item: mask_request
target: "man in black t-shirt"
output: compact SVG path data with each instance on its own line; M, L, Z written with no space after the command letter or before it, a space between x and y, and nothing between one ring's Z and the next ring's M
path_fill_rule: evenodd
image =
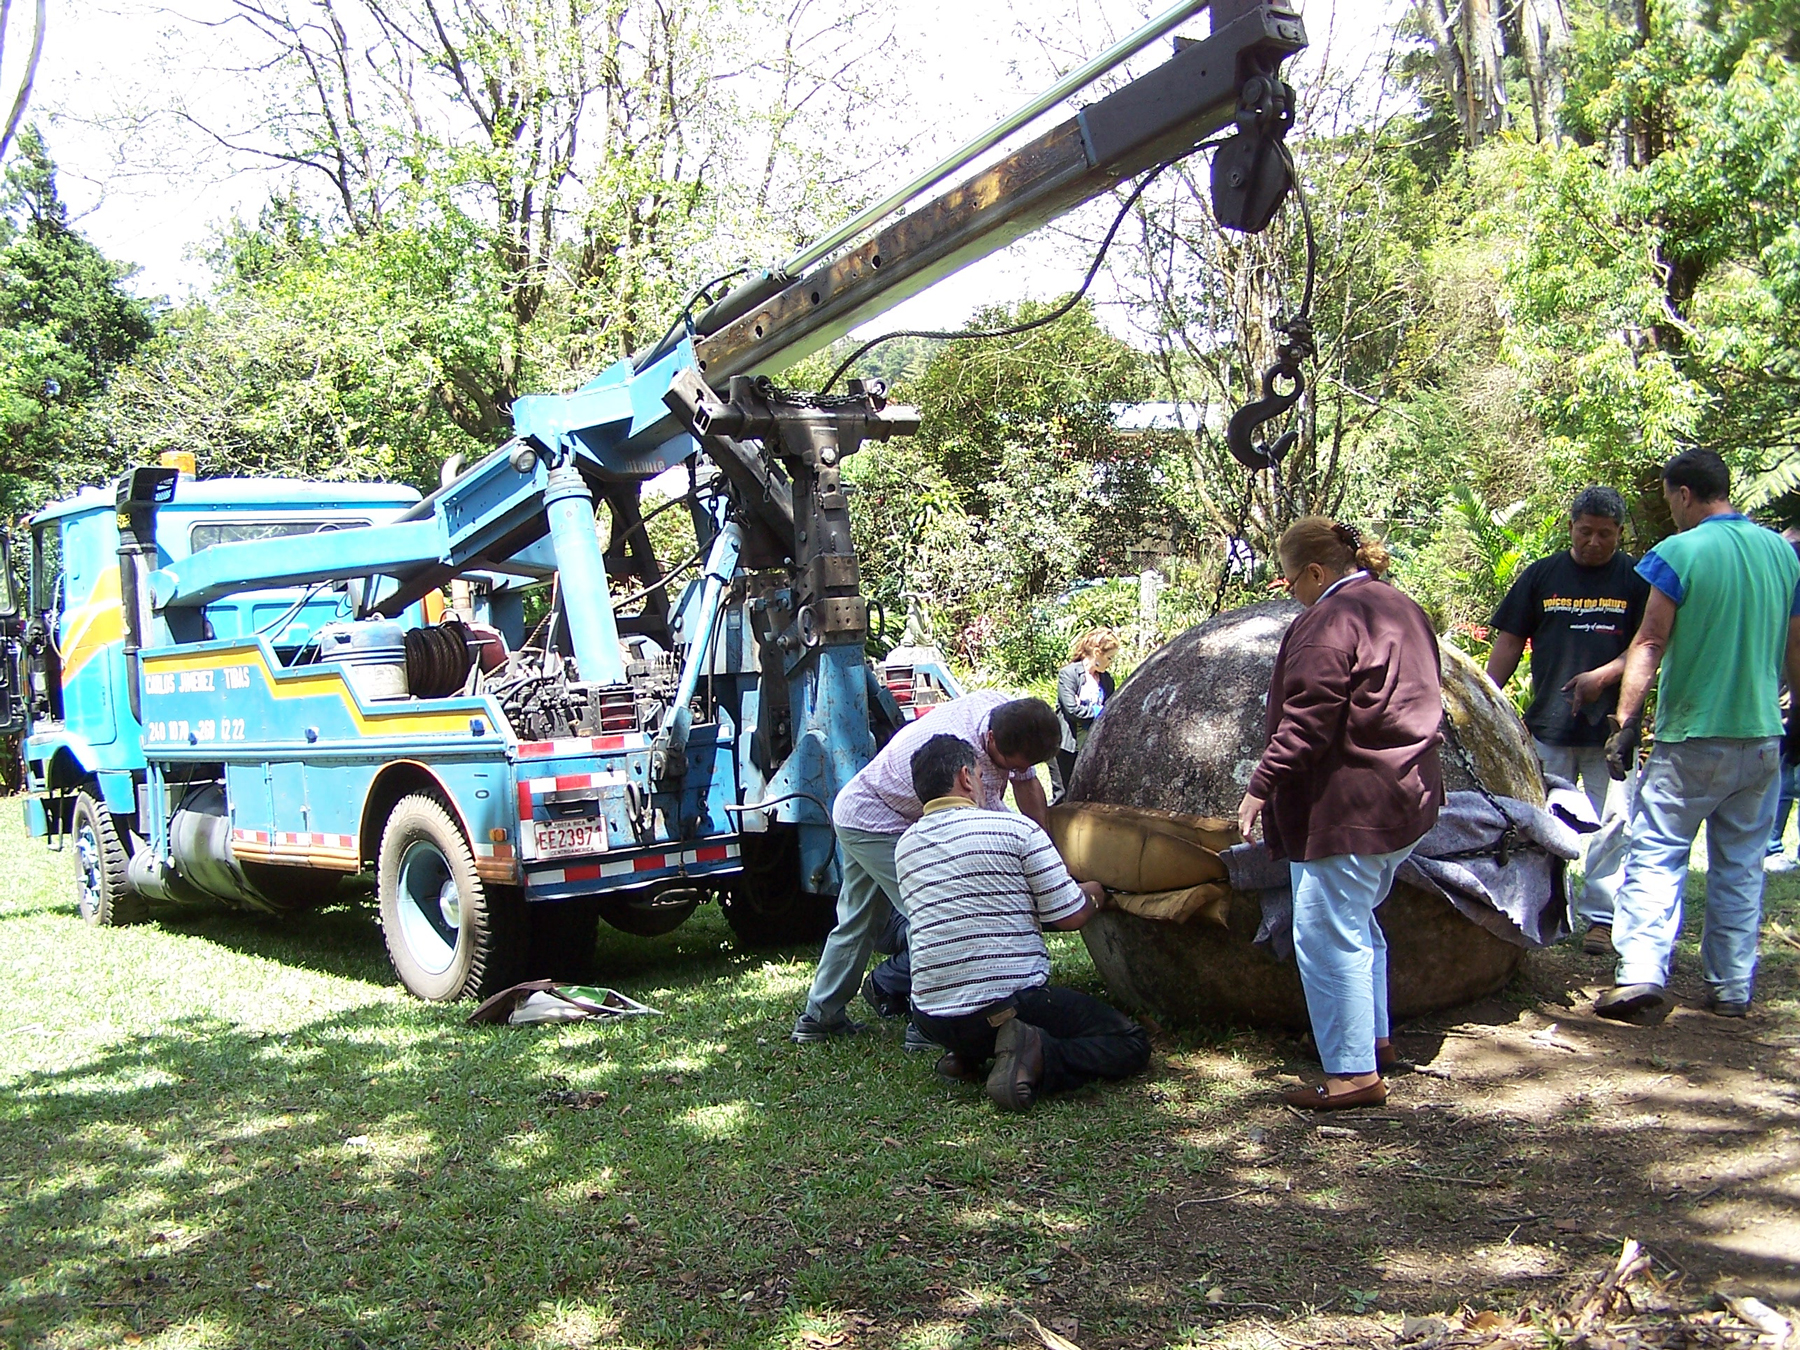
M1613 898L1622 877L1628 830L1625 794L1613 785L1605 761L1606 720L1615 710L1625 651L1642 620L1650 585L1635 572L1635 560L1618 549L1626 508L1622 495L1608 486L1585 487L1571 503L1570 549L1536 561L1520 574L1492 619L1494 638L1486 670L1497 686L1505 686L1530 642L1532 697L1525 718L1546 773L1581 784L1604 824L1588 843L1584 885L1575 903L1577 915L1587 923L1584 951L1600 956L1610 951Z

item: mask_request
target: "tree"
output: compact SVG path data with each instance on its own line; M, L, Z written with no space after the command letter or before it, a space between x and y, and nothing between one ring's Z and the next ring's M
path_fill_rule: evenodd
M71 225L56 188L55 167L37 128L28 125L20 134L15 155L0 190L0 466L12 507L41 500L49 485L64 482L106 455L104 448L92 442L91 410L115 372L154 332L155 310L125 289L132 270L109 261Z
M441 463L451 455L479 456L505 437L510 423L488 394L507 360L512 328L486 239L457 217L431 228L385 228L365 236L336 237L290 197L271 202L254 226L234 226L212 252L220 283L208 302L190 304L167 317L162 334L117 379L105 406L105 423L114 440L138 457L174 448L196 452L203 472L339 479L397 478L427 489L437 484Z
M1464 146L1472 148L1495 136L1506 123L1507 104L1503 65L1505 52L1500 7L1491 0L1460 0L1452 7L1443 0L1419 0L1412 13L1428 41L1441 89L1455 110Z
M24 123L43 49L46 31L47 0L36 0L33 12L33 23L28 50L11 105L0 128L0 162L4 159ZM11 40L13 11L11 0L0 0L0 60Z
M940 343L917 378L899 383L894 395L921 407L921 432L910 440L867 449L849 463L853 520L866 574L878 598L898 613L907 592L926 596L959 631L985 612L1018 611L1082 578L1135 571L1129 556L1148 532L1165 532L1180 521L1186 457L1179 443L1121 434L1115 426L1117 405L1141 402L1155 391L1151 372L1142 355L1102 329L1086 303L1049 325L1014 337ZM969 329L1007 327L1042 316L1053 306L1030 302L977 312Z
M807 131L832 123L842 144L866 130L870 83L884 67L864 59L890 41L894 23L869 0L829 7L815 0L436 0L235 0L226 29L238 39L220 74L244 88L269 88L266 102L228 125L178 102L172 111L243 161L290 165L329 193L330 223L360 237L462 217L488 235L492 265L516 337L479 399L504 409L525 385L533 353L567 384L657 339L695 283L749 259L758 262L856 204L853 184L877 156L822 158L803 149Z

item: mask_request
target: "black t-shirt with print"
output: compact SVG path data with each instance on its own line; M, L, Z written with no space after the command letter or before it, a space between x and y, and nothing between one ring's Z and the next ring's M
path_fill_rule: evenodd
M1563 686L1575 676L1608 663L1623 653L1641 622L1650 587L1635 571L1635 560L1621 550L1603 567L1580 566L1566 550L1532 563L1515 582L1492 619L1493 628L1531 640L1532 701L1524 719L1535 737L1552 745L1599 745L1606 739L1606 720L1617 708L1617 685L1606 691L1598 702L1585 704L1579 716L1572 714Z

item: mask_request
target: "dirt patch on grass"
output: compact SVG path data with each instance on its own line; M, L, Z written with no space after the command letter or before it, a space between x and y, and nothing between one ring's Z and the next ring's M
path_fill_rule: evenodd
M1396 1076L1385 1108L1311 1117L1280 1104L1276 1089L1319 1077L1304 1044L1240 1037L1212 1049L1167 1048L1153 1092L1204 1099L1207 1081L1264 1079L1269 1091L1232 1120L1190 1111L1186 1139L1214 1156L1207 1172L1180 1180L1143 1209L1129 1233L1134 1259L1059 1281L1034 1302L1040 1320L1096 1328L1127 1314L1144 1319L1135 1335L1082 1339L1081 1344L1158 1345L1177 1339L1298 1344L1394 1343L1399 1315L1486 1309L1501 1315L1561 1308L1632 1239L1644 1245L1655 1315L1717 1307L1717 1291L1752 1293L1779 1304L1800 1303L1800 1035L1766 1012L1733 1022L1701 1010L1700 989L1677 982L1683 1003L1660 1028L1635 1028L1595 1018L1591 999L1609 982L1607 965L1566 947L1538 954L1512 995L1398 1029L1394 1041L1414 1071ZM1506 1334L1539 1336L1529 1320L1505 1323ZM1668 1344L1708 1344L1699 1331Z

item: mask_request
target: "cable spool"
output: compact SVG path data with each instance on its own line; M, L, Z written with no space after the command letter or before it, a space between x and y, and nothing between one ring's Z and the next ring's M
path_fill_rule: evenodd
M408 688L416 698L443 698L459 693L465 683L474 661L472 633L464 623L453 619L436 626L408 630L405 635L405 655Z

